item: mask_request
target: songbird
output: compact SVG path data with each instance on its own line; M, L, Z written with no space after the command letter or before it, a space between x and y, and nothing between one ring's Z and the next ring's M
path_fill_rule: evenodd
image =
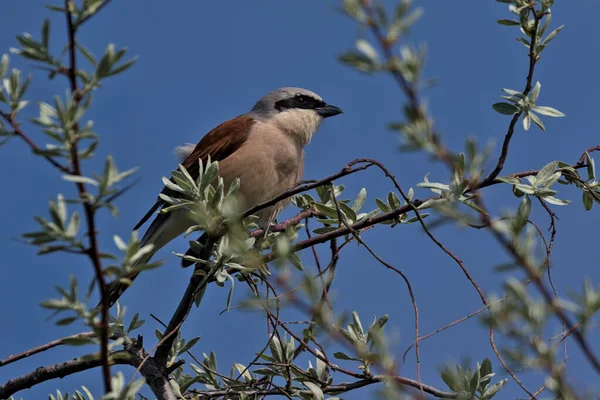
M223 179L226 189L235 178L239 178L240 184L237 200L242 211L274 198L292 187L301 180L304 163L304 149L318 129L323 119L343 113L340 108L328 104L316 93L303 88L284 87L267 94L259 100L249 112L222 123L206 134L195 147L183 146L176 150L185 158L182 164L195 180L199 171L198 161L206 162L209 156L211 160L219 162L219 174ZM157 215L142 238L141 245L154 244L153 251L136 262L146 264L158 250L183 233L194 223L183 209ZM266 229L289 200L257 212L259 226ZM116 282L109 290L109 303L111 307L128 287L128 283ZM159 198L133 229L138 230L158 210L165 206L165 202ZM132 271L126 278L132 281L140 272ZM169 190L165 187L162 192L168 194Z

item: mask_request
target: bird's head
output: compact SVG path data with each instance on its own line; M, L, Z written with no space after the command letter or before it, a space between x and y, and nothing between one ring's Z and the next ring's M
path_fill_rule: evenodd
M284 87L271 92L264 96L257 102L248 115L259 120L267 121L275 123L284 130L291 134L296 136L300 143L304 144L308 143L319 127L323 119L340 114L342 110L335 106L327 104L320 96L310 90L292 87Z

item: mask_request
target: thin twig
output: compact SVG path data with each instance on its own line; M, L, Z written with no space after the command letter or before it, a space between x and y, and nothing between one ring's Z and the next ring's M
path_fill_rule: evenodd
M98 283L102 307L101 308L100 337L100 350L102 363L102 369L104 388L106 393L111 392L111 381L110 366L108 357L109 353L108 345L110 332L109 327L109 303L107 292L108 292L103 270L100 259L100 253L97 238L97 233L95 225L95 207L89 202L85 184L81 182L76 182L80 197L83 201L83 204L88 231L89 249L88 255L93 265L95 273L95 278ZM69 53L69 68L68 79L70 83L71 94L74 102L78 104L81 99L78 96L78 91L76 59L76 29L73 22L73 16L71 12L71 0L65 0L65 12L67 24L67 29ZM83 176L80 163L77 144L78 140L77 133L80 127L75 122L73 129L75 133L72 137L71 142L71 152L72 174L78 176Z
M4 385L0 386L0 399L8 399L15 393L21 390L27 389L38 384L52 379L61 378L76 373L104 365L99 354L97 358L77 358L61 363L40 367L29 373L14 379L7 381ZM132 364L126 351L117 351L110 355L121 355L110 360L111 364Z
M538 59L536 49L538 36L537 35L540 21L543 17L542 15L538 15L534 8L535 2L530 6L534 17L534 23L529 50L529 65L525 88L522 95L528 95L533 86L533 75L536 63ZM493 182L503 169L508 155L511 139L515 131L515 127L523 111L519 111L512 118L509 124L508 130L504 139L500 156L494 169L482 182L482 185Z

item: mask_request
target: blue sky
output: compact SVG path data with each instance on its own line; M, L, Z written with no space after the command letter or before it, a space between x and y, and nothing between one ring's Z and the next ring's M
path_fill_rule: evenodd
M432 180L448 180L448 173L419 154L399 153L397 136L385 128L388 122L400 120L404 99L395 83L387 76L368 77L337 63L336 55L352 46L358 32L355 23L333 11L337 1L193 2L138 2L115 2L84 28L80 39L98 56L109 42L128 47L140 60L130 71L111 80L97 92L89 115L102 138L96 161L84 164L86 174L99 170L104 156L111 153L121 169L140 166L141 183L117 202L122 214L116 220L106 213L100 215L101 248L116 252L111 235L129 236L130 229L148 209L162 186L160 179L177 165L171 149L185 142L196 142L216 124L249 110L260 96L280 86L305 86L344 110L344 115L326 121L307 149L305 179L319 178L334 173L355 157L373 157L389 167L405 188L414 187L430 171ZM500 144L509 119L492 111L491 104L498 101L501 88L523 89L528 65L524 47L515 41L517 29L497 25L495 20L509 17L506 5L490 0L473 0L459 3L422 0L425 14L412 31L411 40L426 41L429 51L424 75L440 82L425 92L438 129L449 146L460 151L467 136L476 136L481 143L493 138ZM56 327L38 303L55 295L54 284L67 284L69 273L88 280L93 270L84 259L67 255L36 256L33 249L12 239L36 227L31 215L47 215L47 202L59 192L73 196L73 188L39 158L34 158L22 141L14 140L0 150L0 167L6 195L2 196L3 222L0 227L4 285L0 295L0 320L4 321L0 358L75 332L76 327ZM582 0L576 5L557 1L552 25L566 24L562 33L544 52L534 77L543 83L539 104L553 106L567 114L567 118L546 120L547 131L517 129L505 170L512 172L539 168L551 160L575 161L585 149L598 143L598 135L588 122L597 114L598 56L595 24L600 5L592 0ZM393 228L382 226L365 233L364 238L385 259L404 271L412 282L419 307L422 333L427 333L481 307L478 296L455 264L428 240L416 224ZM342 254L334 287L337 310L357 310L365 322L385 313L390 315L389 329L398 358L413 339L413 309L403 283L354 244ZM200 309L194 309L183 330L185 337L202 336L194 353L216 351L221 372L228 372L232 362L247 363L266 338L263 316L237 310L222 314L228 290L211 287ZM552 267L558 291L579 290L584 276L596 283L600 277L593 249L597 246L597 210L584 212L578 191L563 187L560 197L575 200L571 206L557 209L559 228ZM186 242L182 238L161 251L158 257L167 260L165 267L143 274L123 298L130 310L139 311L147 321L141 332L151 344L156 324L148 318L149 311L168 321L187 282L189 271L181 269L171 251L183 251ZM437 369L446 361L491 358L498 377L506 377L489 346L487 331L475 318L421 343L421 376L424 383L444 388ZM492 270L508 258L486 232L444 226L435 234L463 260L486 294L497 291L505 276ZM37 0L4 3L0 37L1 53L16 45L14 35L25 31L37 35L43 18L50 14ZM77 357L82 349L62 347L0 369L1 382L44 365ZM55 388L71 392L83 384L100 395L100 371L93 371L51 382L19 394L26 399L43 398ZM391 187L381 174L373 170L341 180L351 198L364 186L368 191L367 209L375 208L374 196L384 197ZM54 93L64 93L64 80L47 81L44 73L13 57L17 66L31 72L34 79L27 97L35 101L48 101ZM570 343L568 374L582 389L598 381L574 344ZM486 200L498 210L517 207L518 201L505 186L485 191ZM52 30L54 50L60 51L64 38L64 20L54 17ZM533 391L541 384L543 375L531 372L520 376ZM415 378L414 352L399 369L402 375ZM524 397L511 380L500 398ZM372 389L362 389L344 396L346 400L368 398ZM38 144L44 140L40 132L28 123L23 127ZM545 228L546 216L534 205L534 216ZM306 269L316 270L308 251L304 252ZM429 195L419 188L417 198ZM32 104L26 116L35 114Z

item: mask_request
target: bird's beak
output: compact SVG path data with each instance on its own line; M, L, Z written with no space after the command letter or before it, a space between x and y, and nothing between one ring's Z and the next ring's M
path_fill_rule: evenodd
M326 118L337 115L343 113L343 111L338 107L331 105L326 105L322 107L315 108L315 111L324 118Z

